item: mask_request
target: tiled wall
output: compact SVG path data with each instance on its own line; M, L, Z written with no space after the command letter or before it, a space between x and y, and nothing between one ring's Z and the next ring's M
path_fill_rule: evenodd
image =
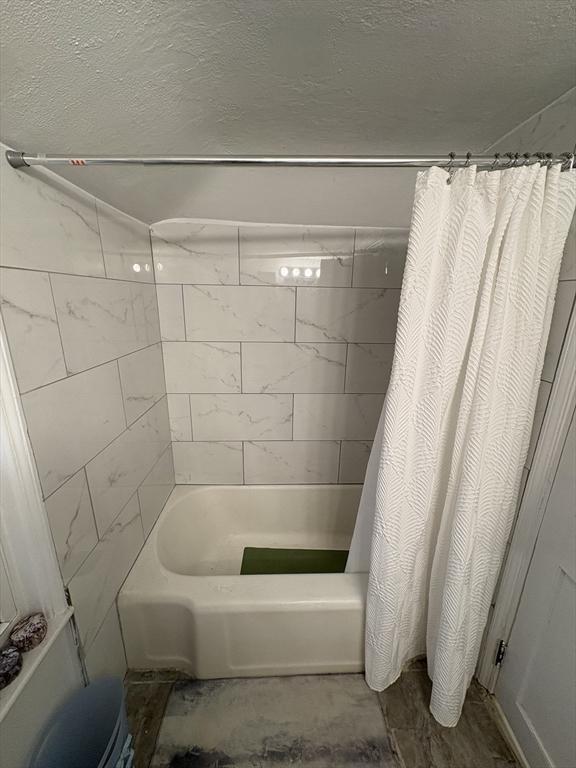
M63 580L70 590L90 673L124 671L125 661L115 604L116 595L174 484L162 354L148 227L99 202L49 173L17 172L7 167L3 158L0 171L2 211L0 289L1 310Z
M180 484L361 483L391 369L397 310L408 234L404 229L352 229L273 226L236 226L176 221L159 223L151 229L176 477ZM574 256L574 233L572 229L563 263L525 476L530 467L576 291Z
M398 305L407 240L407 230L218 225L176 221L153 225L152 240L177 484L361 483L391 370Z

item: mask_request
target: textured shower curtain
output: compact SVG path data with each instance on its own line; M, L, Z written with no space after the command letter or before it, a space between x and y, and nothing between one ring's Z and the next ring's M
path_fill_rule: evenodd
M430 707L435 718L446 727L456 725L475 666L495 584L512 524L523 466L526 457L563 248L576 199L576 172L560 172L559 167L531 166L492 172L479 172L473 167L457 171L449 185L446 172L436 167L418 175L400 308L392 376L369 463L347 571L369 571L366 628L366 680L372 689L383 690L398 678L407 659L426 653L433 686Z

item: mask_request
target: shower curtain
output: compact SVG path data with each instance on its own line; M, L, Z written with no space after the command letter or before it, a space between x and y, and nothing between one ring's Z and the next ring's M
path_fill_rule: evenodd
M456 725L475 666L495 584L513 519L522 470L526 457L563 248L576 200L576 172L560 172L559 167L532 166L480 173L474 166L457 171L449 184L447 172L436 167L418 175L401 300L392 375L368 468L346 571L369 571L366 626L366 680L372 689L383 690L397 679L406 660L425 653L433 685L430 708L437 721L446 726Z

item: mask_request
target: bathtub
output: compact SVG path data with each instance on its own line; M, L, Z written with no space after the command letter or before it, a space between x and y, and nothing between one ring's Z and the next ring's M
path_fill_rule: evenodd
M244 546L327 548L347 549L351 537L362 486L326 485L322 486L176 486L119 594L118 604L129 667L139 669L175 669L200 679L361 671L363 667L364 610L367 576L362 574L239 575Z

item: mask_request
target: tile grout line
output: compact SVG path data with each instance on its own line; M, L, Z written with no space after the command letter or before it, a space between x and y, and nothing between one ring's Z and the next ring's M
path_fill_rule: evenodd
M105 274L90 274L75 272L66 272L53 269L49 269L44 267L30 267L18 266L5 263L0 263L0 269L16 270L22 272L44 273L56 276L61 276L82 278L111 281L116 282L124 282L133 285L151 286L156 285L153 279L149 280L136 280L125 277L110 277Z
M187 335L187 331L186 312L184 298L184 286L182 283L179 287L180 298L182 314L182 318L184 337L183 341L189 341Z
M154 408L159 405L166 396L167 395L161 395L163 396L148 408L128 427L126 427L120 432L101 449L96 453L84 464L72 471L68 477L46 496L43 495L43 500L46 501L55 493L60 489L78 472L83 468L87 468L90 463L107 449L123 435L131 429L134 425Z
M54 294L54 290L52 282L51 273L45 273L47 274L54 311L54 315L59 336L63 360L66 376L38 387L26 391L28 392L35 391L43 386L48 386L51 384L69 377L74 374L71 373L68 363L63 340L59 317ZM24 393L20 393L21 397Z
M118 375L118 379L121 397L122 405L126 426L126 428L129 428L129 424L127 415L126 411L125 400L124 389L122 385L122 378L118 359L115 360Z
M98 232L98 237L100 245L101 256L102 264L104 272L104 276L107 280L108 278L105 255L104 251L104 247L102 239L102 232L100 222L100 216L98 206L98 204L95 197L93 201L94 203L96 224Z
M157 345L161 345L161 341L155 341L147 345L102 362L101 362L77 372L73 372L63 377L39 386L19 393L23 397L33 392L36 392L44 388L72 379L76 377L113 363L130 356L137 354Z

